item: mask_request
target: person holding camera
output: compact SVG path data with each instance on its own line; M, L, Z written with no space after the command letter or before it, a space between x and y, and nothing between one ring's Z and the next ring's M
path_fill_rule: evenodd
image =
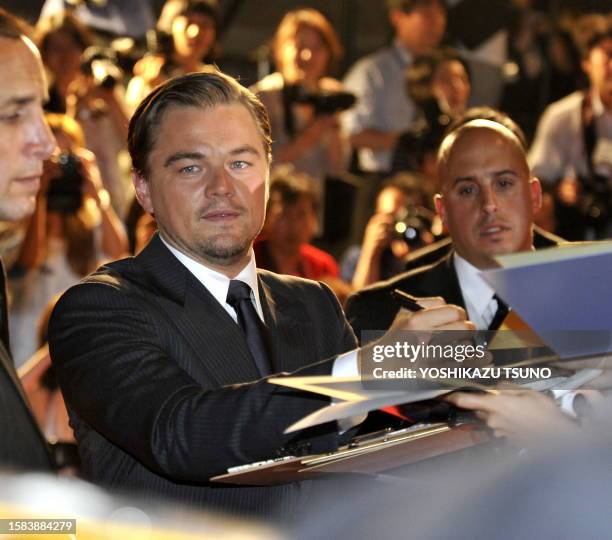
M30 219L18 259L11 271L10 285L13 297L10 313L10 327L15 364L20 365L36 351L35 329L40 315L49 300L95 269L101 260L107 258L115 259L127 254L127 242L124 230L110 203L110 195L102 186L99 169L92 153L83 147L83 134L77 122L66 115L48 114L47 120L56 138L59 149L51 159L46 161L34 213Z
M115 212L122 218L126 215L128 208L134 197L129 172L129 162L126 145L129 116L125 102L125 88L123 84L124 73L119 66L117 54L112 48L92 46L85 50L81 57L81 65L80 72L71 86L67 102L67 113L78 121L84 133L86 146L95 156L105 187L111 195L111 203Z
M553 103L544 111L537 128L535 138L529 153L529 160L534 173L545 183L556 186L558 234L570 240L595 239L612 237L612 22L611 18L601 15L589 15L582 19L578 27L587 29L581 39L583 56L582 66L589 79L589 89L579 90Z
M93 44L94 38L88 28L84 25L70 12L40 18L36 25L35 32L36 43L39 47L49 84L49 98L44 107L46 111L54 113L66 113L67 107L67 101L70 94L72 85L79 75L81 63L81 56L86 49Z
M404 270L406 257L415 249L431 243L434 239L432 232L433 213L426 206L426 201L430 198L423 190L423 177L407 173L401 173L384 182L376 198L375 212L370 218L366 226L361 246L357 245L348 249L341 263L342 278L352 283L352 287L357 291L377 281L391 278Z
M466 111L471 92L471 84L468 66L458 52L450 48L438 48L415 58L413 63L406 69L406 92L417 108L417 116L412 126L400 135L393 153L391 169L392 173L403 171L420 171L431 181L435 180L436 153L444 132L455 119Z
M126 99L128 106L133 112L141 101L152 89L174 76L201 71L204 66L213 62L216 44L218 20L217 0L166 0L157 24L157 29L153 52L144 56L134 67L134 76L128 85Z
M339 81L328 76L338 64L342 53L342 48L336 32L328 20L319 12L313 9L300 9L286 13L276 31L272 46L277 72L267 76L251 88L260 98L269 112L273 138L273 155L275 163L291 163L297 171L306 173L321 182L327 176L341 173L346 167L348 156L348 143L341 133L338 117L340 111L352 105L354 98L342 92L343 87Z

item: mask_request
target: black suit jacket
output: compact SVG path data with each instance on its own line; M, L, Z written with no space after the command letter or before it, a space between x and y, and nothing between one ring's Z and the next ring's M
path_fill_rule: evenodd
M395 288L419 297L432 296L441 296L448 303L458 305L465 308L465 304L453 262L452 253L445 256L436 263L403 273L389 280L377 283L365 288L349 297L346 308L347 317L359 341L366 344L371 338L362 339L362 332L370 330L388 330L401 306L393 297L391 293Z
M408 271L437 262L450 253L453 247L451 237L447 237L427 246L420 248L409 254L405 262L404 270ZM534 226L533 243L535 248L537 249L555 246L567 242L564 239L537 226Z
M191 503L267 516L277 511L287 513L299 501L300 491L309 490L307 485L292 484L275 487L229 487L207 482L210 477L224 472L230 467L296 451L297 446L316 451L332 450L338 445L335 422L297 437L283 435L283 430L295 421L326 404L326 399L285 389L260 381L240 328L217 301L156 237L138 256L106 265L69 291L61 298L50 319L50 350L75 430L86 478L105 485L178 498ZM317 362L354 348L355 338L332 291L316 282L258 271L258 278L265 319L271 335L274 367L276 372L292 372L305 367L304 374L330 374L332 362Z
M389 280L376 283L357 292L348 298L345 312L349 321L360 343L371 341L370 337L362 340L362 332L369 330L387 330L401 306L393 299L391 292L396 288L417 297L440 296L449 304L455 304L465 309L466 307L454 265L452 245L449 238L416 252L417 257L408 262L409 266L418 261L426 265L411 269ZM536 249L550 247L566 242L561 238L536 227L534 227L534 245ZM490 327L490 331L498 328ZM435 262L431 262L432 257ZM427 265L425 261L430 261Z
M52 470L52 464L51 457L46 443L27 404L27 400L20 383L9 352L7 311L6 306L5 281L4 269L0 260L0 428L2 435L0 442L0 467L16 468L31 470Z

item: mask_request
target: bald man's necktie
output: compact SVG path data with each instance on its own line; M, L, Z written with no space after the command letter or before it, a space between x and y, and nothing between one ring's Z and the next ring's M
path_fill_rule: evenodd
M497 301L497 310L494 315L488 326L489 330L496 330L500 327L504 320L507 316L510 310L510 308L495 294L492 298Z
M257 313L251 299L251 290L250 286L239 280L231 280L228 291L226 302L235 309L238 319L238 323L244 332L249 349L259 373L263 377L271 374L271 367L268 352L266 337L266 327Z

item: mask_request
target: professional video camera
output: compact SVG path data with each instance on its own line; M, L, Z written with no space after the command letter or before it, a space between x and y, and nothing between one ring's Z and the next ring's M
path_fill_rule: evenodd
M306 89L300 85L291 85L285 87L285 95L290 103L298 103L309 104L314 107L315 115L327 115L346 110L350 108L354 105L356 98L354 94L348 92L338 91L325 91L313 92Z

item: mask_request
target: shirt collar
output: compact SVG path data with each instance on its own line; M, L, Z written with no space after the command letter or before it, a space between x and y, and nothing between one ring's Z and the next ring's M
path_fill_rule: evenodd
M591 106L594 118L597 118L601 116L606 112L599 93L594 90L591 94Z
M482 316L494 295L495 291L482 277L481 271L455 252L454 255L454 264L463 297L466 303L471 305L479 317Z
M160 233L160 238L164 244L170 251L202 284L214 297L222 306L225 306L230 282L230 278L221 273L214 270L195 260L169 244ZM252 248L249 253L249 261L234 279L239 280L247 284L251 289L252 293L251 297L258 313L263 320L263 313L260 302L256 264Z
M397 37L394 41L393 46L402 62L407 66L412 63L413 59L412 53L402 44Z

